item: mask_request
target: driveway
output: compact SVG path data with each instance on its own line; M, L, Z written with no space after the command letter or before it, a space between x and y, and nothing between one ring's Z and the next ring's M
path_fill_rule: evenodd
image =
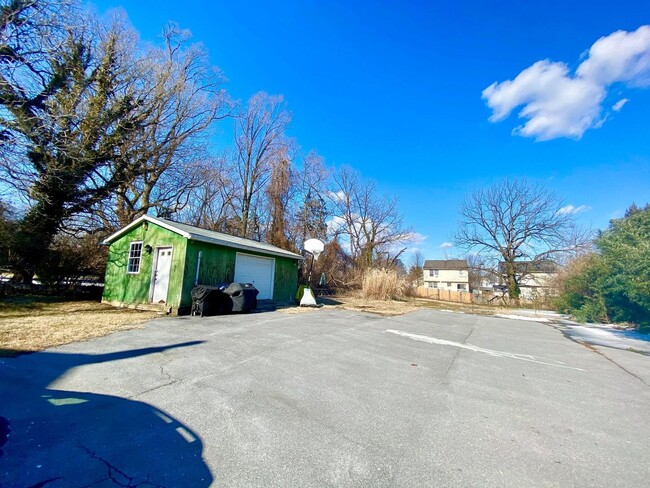
M525 487L556 486L645 486L650 476L650 356L633 352L580 345L545 323L426 310L391 318L349 311L320 309L292 315L282 311L206 318L186 317L155 320L143 328L12 359L0 359L0 416L8 420L8 426L0 422L0 486L5 487L152 487L253 486L266 487L381 486L418 487L428 486Z

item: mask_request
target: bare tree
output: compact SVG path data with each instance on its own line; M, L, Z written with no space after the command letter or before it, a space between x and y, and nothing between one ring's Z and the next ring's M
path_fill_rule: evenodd
M285 249L289 248L288 229L288 221L287 223L289 201L291 196L292 167L286 153L282 152L277 154L275 160L272 164L271 175L270 179L266 192L270 216L266 238L266 242Z
M563 203L557 196L542 185L530 183L524 180L504 180L488 188L478 190L465 198L459 210L461 217L455 237L456 243L467 250L475 250L489 257L502 261L510 298L519 298L519 277L515 264L518 260L537 262L550 260L568 252L574 251L579 243L567 241L567 232L575 227L575 219L573 214L563 207Z
M336 172L333 178L334 187L329 195L333 218L332 232L334 237L344 236L350 247L350 254L359 269L366 269L372 266L379 252L386 253L385 261L394 263L407 248L403 248L397 252L393 251L394 246L408 241L412 234L410 230L403 228L396 198L379 195L373 182L362 180L359 173L345 167Z
M116 192L115 209L118 224L122 226L153 209L160 215L170 215L180 210L187 204L191 189L204 184L199 165L208 158L205 147L214 123L229 115L232 104L222 86L222 78L220 72L210 64L206 53L200 45L188 45L190 33L171 23L163 31L164 46L160 48L149 48L140 58L136 67L139 83L142 123L129 142L128 153L133 177L123 183Z
M194 175L201 183L190 189L188 197L188 204L177 214L179 219L190 224L212 230L228 233L235 233L239 227L239 221L236 216L235 202L237 197L237 188L232 178L233 172L232 165L228 164L228 158L214 158L201 162L193 167Z
M314 151L310 151L303 159L299 167L294 166L292 184L294 188L288 213L291 221L289 228L289 238L297 249L301 249L305 240L312 238L326 240L327 234L327 219L329 215L326 202L327 184L330 173L325 166L323 158Z
M235 134L237 169L238 180L240 195L238 208L240 220L240 226L238 234L243 237L251 237L254 232L256 224L256 213L255 204L271 176L274 161L278 160L278 155L287 151L288 142L285 136L285 130L290 120L289 114L285 108L282 96L270 96L263 92L259 92L249 100L245 112L238 117L235 126Z
M484 255L476 253L469 253L466 258L468 265L468 278L470 290L478 290L485 283L495 284L499 282L498 263L493 259L488 259ZM519 279L522 279L519 274Z
M412 255L409 263L408 278L414 285L419 286L423 285L424 281L423 270L425 259L424 255L420 249L414 251Z

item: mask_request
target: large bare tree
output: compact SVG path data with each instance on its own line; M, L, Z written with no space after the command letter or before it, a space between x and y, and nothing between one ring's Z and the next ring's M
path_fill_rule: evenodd
M366 269L372 266L379 253L383 253L385 262L395 262L406 248L394 252L395 246L409 241L413 233L404 227L396 198L379 194L375 185L372 181L362 179L359 173L347 167L343 167L333 175L333 187L329 194L329 199L333 214L331 229L333 237L343 236L348 242L351 255L359 269Z
M235 125L235 137L237 172L240 195L238 208L240 221L238 234L242 237L252 237L256 230L254 225L259 213L255 207L256 200L261 196L272 174L273 163L281 158L280 156L288 151L288 142L285 136L285 130L290 120L290 115L286 110L282 96L271 96L264 92L259 92L249 100L244 112L237 117Z
M574 239L568 241L567 236L575 237L576 224L574 214L555 194L543 185L517 179L499 181L488 188L477 190L464 199L459 209L460 217L459 226L455 236L456 243L464 249L477 251L485 256L501 261L510 297L517 299L520 293L519 286L520 272L515 263L519 261L538 262L552 260L568 252L575 251L576 247L582 244Z
M205 184L204 175L200 167L201 163L209 158L206 152L207 141L215 122L229 115L232 105L224 89L220 72L210 64L207 55L201 46L188 44L190 34L171 23L163 31L164 46L157 48L149 48L139 57L137 66L138 84L141 95L139 108L142 114L142 122L131 138L128 150L133 177L120 186L116 194L115 209L118 225L123 226L140 216L153 210L160 215L169 215L181 210L187 203L191 189Z
M211 158L194 166L194 175L201 183L190 189L188 197L188 203L177 215L179 220L208 229L232 234L238 231L238 222L235 203L238 195L237 187L233 179L234 171L226 156L221 158Z
M292 191L292 171L291 162L286 152L278 152L272 165L270 180L266 190L266 194L268 205L269 216L268 229L266 235L266 241L269 243L285 249L289 248L288 227L288 216L289 203Z
M288 212L289 225L288 229L289 239L297 249L301 249L304 242L310 238L316 238L325 241L327 236L327 223L328 215L327 196L327 188L330 172L326 167L322 157L312 150L294 168L292 182L293 191Z

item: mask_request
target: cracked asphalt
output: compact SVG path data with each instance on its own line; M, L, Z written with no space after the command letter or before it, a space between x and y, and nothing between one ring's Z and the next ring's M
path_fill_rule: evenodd
M219 317L181 317L156 320L141 329L0 361L0 487L111 487L292 486L301 487L346 486L390 487L461 486L491 487L646 486L650 475L650 357L634 352L576 343L550 325L526 321L425 310L391 318L344 310L322 309L292 315L281 311Z

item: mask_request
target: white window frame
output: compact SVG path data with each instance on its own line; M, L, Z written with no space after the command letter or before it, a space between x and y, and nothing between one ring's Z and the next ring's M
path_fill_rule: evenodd
M129 253L127 261L127 274L135 275L140 273L142 259L142 255L144 248L143 241L131 241L129 249ZM137 270L133 271L131 269L136 267L131 264L137 264ZM139 244L139 251L133 248ZM138 251L140 252L137 256L133 255Z
M435 269L429 269L429 277L438 277L439 275L439 270Z

